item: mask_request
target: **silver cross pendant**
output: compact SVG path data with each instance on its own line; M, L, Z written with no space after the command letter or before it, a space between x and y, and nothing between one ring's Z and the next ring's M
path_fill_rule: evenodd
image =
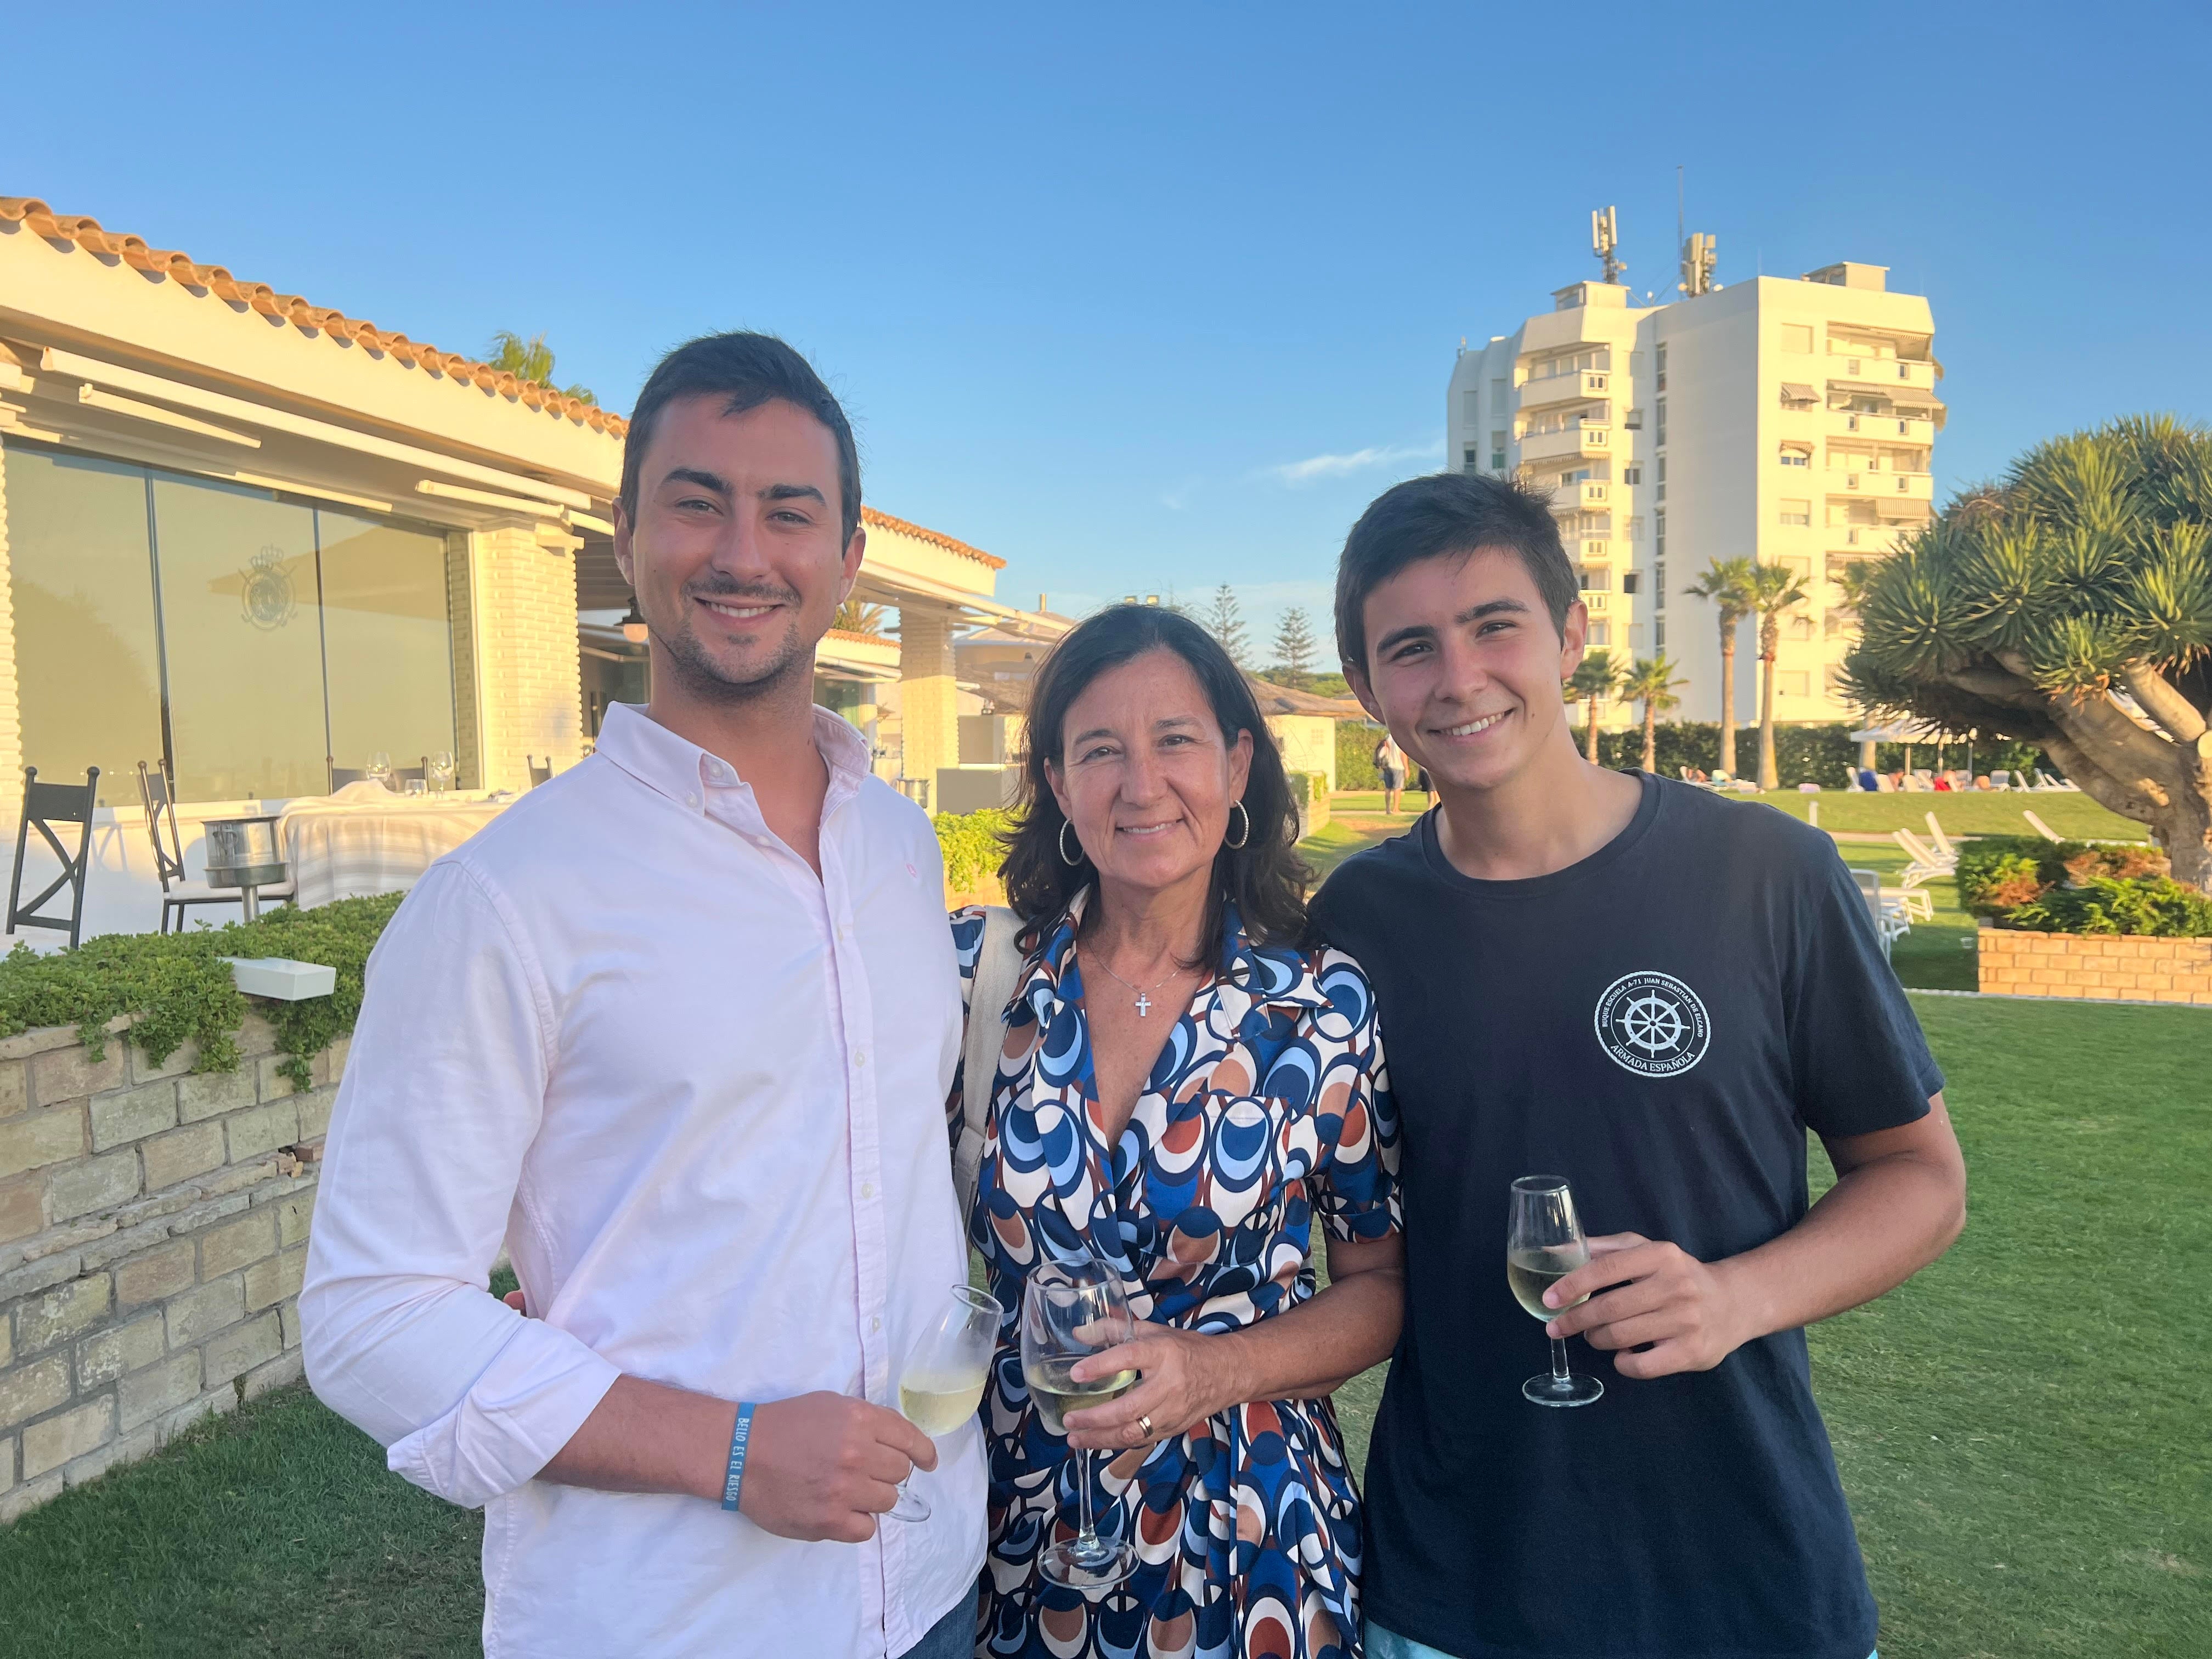
M1151 1004L1147 996L1140 992L1136 1000L1135 1006L1140 1018L1147 1017Z

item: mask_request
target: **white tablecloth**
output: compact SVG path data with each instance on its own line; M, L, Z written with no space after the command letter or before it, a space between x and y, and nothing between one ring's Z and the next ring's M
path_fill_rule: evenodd
M435 796L415 798L396 795L373 782L350 784L332 797L296 801L283 809L278 833L284 856L297 880L297 905L311 908L343 898L404 891L439 858L466 840L511 803L505 800L457 801Z

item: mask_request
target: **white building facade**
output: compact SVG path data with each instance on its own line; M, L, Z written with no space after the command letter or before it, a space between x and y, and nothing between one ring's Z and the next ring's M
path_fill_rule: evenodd
M1580 569L1594 646L1608 647L1620 665L1665 652L1686 681L1671 718L1708 722L1720 718L1721 648L1715 606L1685 592L1715 557L1786 565L1805 577L1809 600L1785 618L1775 671L1778 721L1852 720L1838 676L1855 630L1838 580L1852 561L1881 558L1933 513L1930 454L1946 411L1934 388L1943 371L1932 356L1933 315L1924 297L1887 292L1885 267L1840 263L1794 279L1761 277L1660 307L1636 307L1623 285L1586 282L1557 291L1553 310L1458 356L1447 397L1448 456L1468 473L1518 474L1551 492L1567 552ZM1757 624L1747 621L1737 640L1736 719L1752 725L1759 709ZM1626 724L1636 712L1624 705L1610 710L1610 723Z

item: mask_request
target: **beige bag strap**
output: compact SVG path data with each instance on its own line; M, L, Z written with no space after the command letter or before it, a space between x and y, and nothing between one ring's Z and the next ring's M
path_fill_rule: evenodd
M963 1224L972 1208L979 1180L991 1092L1006 1030L1006 1007L1014 992L1023 963L1018 941L1020 921L1008 908L988 906L973 978L970 981L963 1057L962 1124L954 1156L954 1176Z

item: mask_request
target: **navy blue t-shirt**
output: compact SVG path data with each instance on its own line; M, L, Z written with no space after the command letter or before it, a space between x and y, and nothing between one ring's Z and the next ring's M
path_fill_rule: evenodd
M1508 1292L1504 1259L1509 1182L1526 1173L1567 1176L1589 1233L1638 1232L1712 1261L1769 1242L1807 1212L1807 1130L1846 1138L1916 1121L1943 1081L1877 939L1861 894L1826 836L1773 810L1639 774L1644 798L1629 827L1584 861L1539 878L1497 882L1466 878L1442 854L1432 812L1410 833L1348 860L1316 898L1316 930L1359 960L1375 986L1401 1125L1408 1286L1407 1321L1375 1425L1368 1467L1367 1616L1388 1629L1466 1659L1866 1659L1877 1619L1825 1429L1813 1399L1802 1329L1749 1342L1710 1371L1637 1382L1577 1337L1568 1344L1574 1366L1604 1380L1604 1398L1580 1409L1546 1409L1522 1399L1521 1382L1548 1367L1548 1340Z

